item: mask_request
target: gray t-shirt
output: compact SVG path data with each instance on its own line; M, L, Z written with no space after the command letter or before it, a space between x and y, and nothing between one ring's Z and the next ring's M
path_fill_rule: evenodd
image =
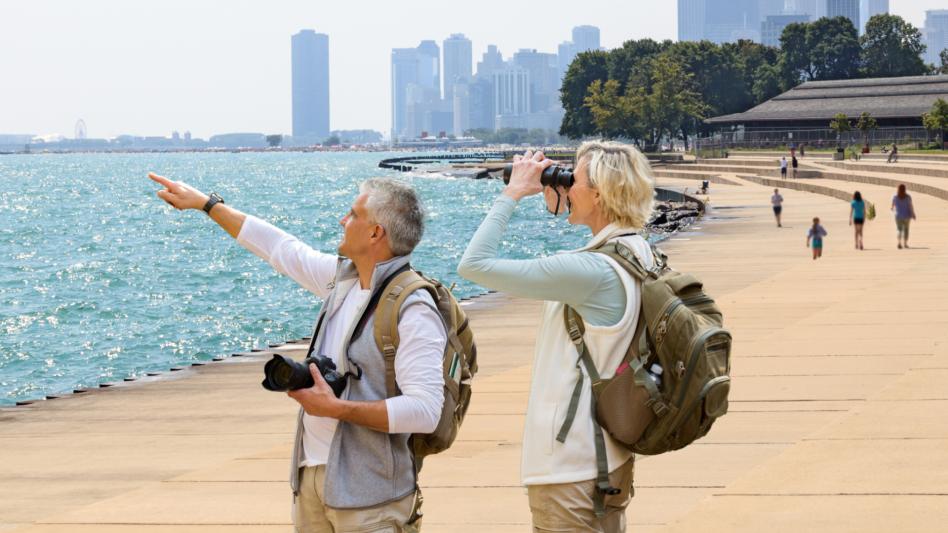
M781 206L784 199L783 198L779 193L777 193L772 196L771 201L772 205L775 207L779 207Z
M905 198L899 198L898 195L893 197L893 206L894 204L897 219L908 219L912 218L913 212L912 200L910 195L906 194Z

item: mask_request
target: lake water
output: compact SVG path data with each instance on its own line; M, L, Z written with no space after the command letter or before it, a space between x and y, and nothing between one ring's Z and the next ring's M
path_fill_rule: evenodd
M376 168L384 153L191 153L187 154L85 154L0 156L0 406L130 377L309 335L321 301L238 245L200 211L177 212L155 197L157 186L145 177L150 170L222 195L230 205L274 223L320 251L334 252L340 235L339 218L347 212L362 179L374 176L391 176L411 182L429 210L425 238L414 254L415 267L450 284L456 282L458 297L478 294L485 290L462 279L454 271L466 245L503 185L497 181L408 175ZM545 214L538 197L525 200L515 214L503 248L507 257L522 258L580 246L589 238L587 228L574 228Z

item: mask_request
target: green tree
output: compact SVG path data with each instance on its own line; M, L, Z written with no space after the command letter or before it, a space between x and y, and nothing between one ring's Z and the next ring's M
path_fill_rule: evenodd
M948 103L944 99L938 98L929 112L922 114L923 126L930 132L938 132L940 141L940 146L944 148L945 138L945 131L948 130Z
M937 74L948 74L948 49L945 49L940 52L939 56L940 62L940 67L936 67L935 72Z
M667 50L667 56L675 63L681 66L683 71L691 74L691 89L700 95L706 107L705 115L715 116L745 111L753 103L752 98L748 93L752 84L745 81L739 59L734 47L725 47L706 41L699 42L676 42ZM699 129L706 132L710 129L699 123Z
M779 63L785 77L793 81L794 85L802 80L809 80L815 78L814 66L810 60L809 47L807 41L807 33L808 23L791 23L786 26L782 32L780 39L781 58Z
M868 112L863 112L860 116L856 124L856 129L860 130L863 133L864 143L868 148L869 142L869 133L878 127L876 119Z
M328 147L337 146L341 143L340 137L336 135L331 135L330 137L325 140L322 144L325 146L330 146Z
M740 40L735 43L725 43L722 47L733 54L737 64L743 86L742 95L743 99L742 111L759 104L768 99L782 92L784 85L775 66L779 60L779 48L767 46L747 40ZM755 85L758 85L760 90L755 91Z
M600 80L596 80L590 85L584 104L592 115L596 133L608 138L624 137L631 138L640 138L640 132L638 126L639 118L636 113L635 100L633 95L628 96L620 94L620 83L616 80L609 79L604 83Z
M630 40L623 43L622 47L609 51L607 63L608 79L619 81L619 93L624 94L626 87L630 80L641 79L642 72L648 60L665 51L672 45L671 41L658 42L651 39L643 39L639 40Z
M559 133L572 139L576 139L593 134L596 129L591 112L585 105L585 99L589 88L593 82L598 80L604 82L609 79L608 72L608 54L603 51L592 51L579 54L570 65L565 75L561 89L561 102L565 112Z
M266 135L266 141L270 147L275 147L279 146L282 142L283 136L279 134L272 135Z
M870 18L867 24L865 33L860 39L865 76L870 77L890 77L924 75L928 69L921 57L926 48L922 41L922 36L919 30L899 16L886 14L880 14Z
M650 61L651 79L650 91L646 94L642 92L630 96L633 105L641 106L643 124L650 137L651 144L656 145L664 138L675 138L678 131L685 130L684 125L703 119L708 107L701 99L701 95L692 89L693 75L685 71L683 67L668 55L663 54Z
M751 89L755 102L759 104L776 96L783 92L785 88L779 65L762 65L756 71Z
M837 113L831 121L829 125L830 129L836 132L838 147L842 134L851 131L851 124L847 116L843 113Z
M784 72L793 82L846 79L859 77L860 49L857 29L847 17L824 18L811 23L798 23L787 25L781 36L782 65Z

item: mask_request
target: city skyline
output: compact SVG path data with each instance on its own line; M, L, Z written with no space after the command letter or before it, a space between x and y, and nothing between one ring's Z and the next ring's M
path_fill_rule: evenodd
M475 63L492 43L508 57L524 48L554 55L574 27L588 25L600 27L603 48L615 48L631 38L676 39L677 9L673 3L642 11L639 1L617 6L613 2L589 1L578 12L565 2L553 2L541 11L527 4L486 1L481 9L460 19L428 8L425 2L407 1L395 6L381 2L351 2L340 8L314 6L311 2L285 1L266 7L247 1L172 2L130 5L115 0L78 3L50 0L5 5L0 20L0 48L12 52L0 55L0 69L8 83L0 84L0 134L59 134L71 137L76 120L86 120L89 138L109 138L124 134L147 136L189 131L200 139L227 132L291 133L292 129L290 37L306 27L330 36L331 130L372 129L387 133L391 128L390 50L415 45L422 39L442 43L453 34L462 33L471 41ZM922 29L925 10L944 7L928 0L892 0L890 10ZM228 25L220 25L220 15L227 12ZM509 14L509 18L497 19L496 10Z

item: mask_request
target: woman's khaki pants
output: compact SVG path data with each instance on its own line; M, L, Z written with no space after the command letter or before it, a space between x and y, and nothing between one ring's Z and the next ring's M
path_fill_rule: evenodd
M605 496L605 515L599 519L594 512L594 497L596 489L594 480L570 483L528 486L528 494L532 517L534 533L562 532L583 533L622 533L626 531L625 511L631 498L634 473L634 457L610 474L610 485L622 490L619 494L612 496Z

